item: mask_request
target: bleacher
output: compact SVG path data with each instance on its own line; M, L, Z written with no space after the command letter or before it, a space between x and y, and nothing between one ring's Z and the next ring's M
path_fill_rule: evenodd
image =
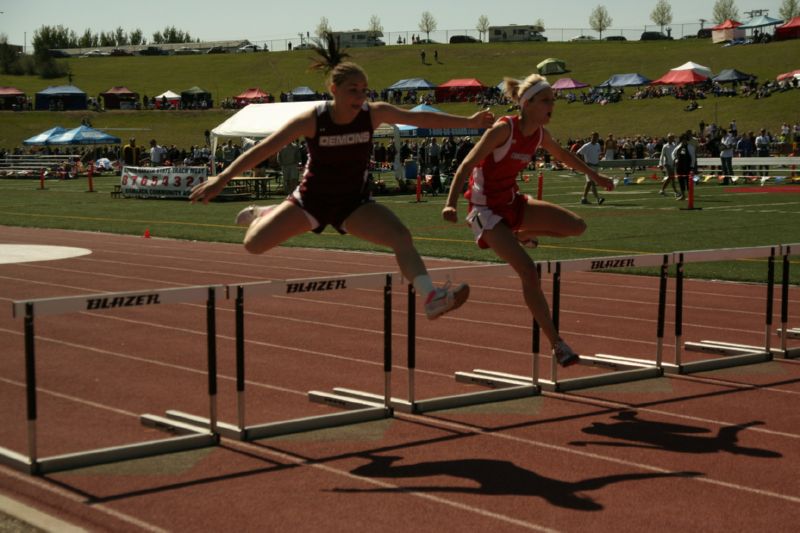
M65 163L80 160L80 155L74 154L30 154L20 155L8 154L0 159L0 177L23 178L39 178L43 169L52 175L58 170L64 167Z

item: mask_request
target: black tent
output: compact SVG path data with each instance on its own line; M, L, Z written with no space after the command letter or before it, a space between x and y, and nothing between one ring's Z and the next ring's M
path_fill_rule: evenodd
M211 108L213 103L212 97L211 93L196 86L181 92L181 104L183 108L197 109L202 108Z
M718 83L735 82L739 82L751 80L757 77L750 74L743 73L735 69L724 69L716 76L711 79Z

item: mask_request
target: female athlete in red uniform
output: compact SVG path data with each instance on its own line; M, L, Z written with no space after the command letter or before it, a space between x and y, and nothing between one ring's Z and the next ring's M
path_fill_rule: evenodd
M249 225L244 241L245 248L252 253L263 253L296 235L309 231L321 232L327 224L337 230L392 249L402 272L424 299L427 318L433 319L462 305L469 296L469 286L435 288L420 256L414 246L410 232L388 208L373 201L368 188L367 173L372 147L373 130L382 123L403 123L429 128L488 128L495 119L489 111L480 111L469 117L430 112L412 112L384 103L367 103L367 75L357 64L340 61L346 56L337 49L334 37L327 36L327 48L317 47L320 58L314 66L328 72L328 88L333 97L333 102L322 102L313 109L293 119L240 156L220 174L195 187L190 194L191 201L206 203L219 194L233 177L256 166L299 137L306 137L309 149L309 159L300 185L278 206L246 208L237 217L237 222Z
M574 213L554 204L533 199L520 192L517 183L517 174L529 164L539 146L545 148L555 157L609 190L613 188L613 181L600 175L577 157L557 144L543 126L550 121L555 102L553 92L545 78L535 73L523 81L505 78L505 93L520 105L520 115L501 117L483 136L460 165L454 177L442 216L446 221L457 222L456 204L465 179L469 174L469 187L465 195L469 202L468 222L480 247L493 249L500 258L508 262L521 278L525 302L553 347L553 354L564 367L578 362L578 357L559 336L551 317L548 305L540 286L534 262L520 245L536 246L538 235L561 237L580 235L586 230L586 223Z

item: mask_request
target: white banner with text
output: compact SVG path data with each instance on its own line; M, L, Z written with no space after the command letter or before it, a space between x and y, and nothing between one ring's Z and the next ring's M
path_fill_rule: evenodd
M191 167L182 166L170 167L134 167L124 166L120 180L120 192L123 197L150 198L189 198L192 187L207 180L207 170L205 166Z

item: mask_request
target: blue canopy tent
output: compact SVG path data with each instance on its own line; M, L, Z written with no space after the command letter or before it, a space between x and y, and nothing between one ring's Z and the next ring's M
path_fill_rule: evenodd
M745 81L756 78L756 76L749 74L744 73L739 71L735 69L723 69L718 75L713 77L712 80L718 83L732 82L736 82Z
M23 145L28 145L41 146L46 145L48 140L52 137L56 136L66 131L66 128L57 126L42 132L39 134L29 138L23 141Z
M87 98L87 94L83 91L76 87L71 85L64 86L51 86L35 94L35 110L82 110L88 108Z
M421 78L413 78L409 79L403 79L396 82L387 89L392 90L424 90L435 89L436 85L425 79Z
M761 15L750 20L744 23L737 28L742 29L753 29L768 26L772 26L780 24L784 21L780 19L775 19L765 15Z
M629 73L627 74L618 74L612 75L609 79L598 85L598 87L614 87L637 86L650 84L651 80L637 73Z
M82 125L73 129L65 131L57 135L50 137L45 143L49 145L85 145L108 144L121 144L121 139L97 129Z
M401 137L437 137L460 136L481 136L485 129L465 128L421 128L414 126L401 124L397 124L396 127ZM432 106L425 104L421 104L409 110L413 112L428 112L441 113L442 111Z
M306 86L300 86L295 88L291 92L293 102L294 101L310 101L319 99L319 98L316 92Z

